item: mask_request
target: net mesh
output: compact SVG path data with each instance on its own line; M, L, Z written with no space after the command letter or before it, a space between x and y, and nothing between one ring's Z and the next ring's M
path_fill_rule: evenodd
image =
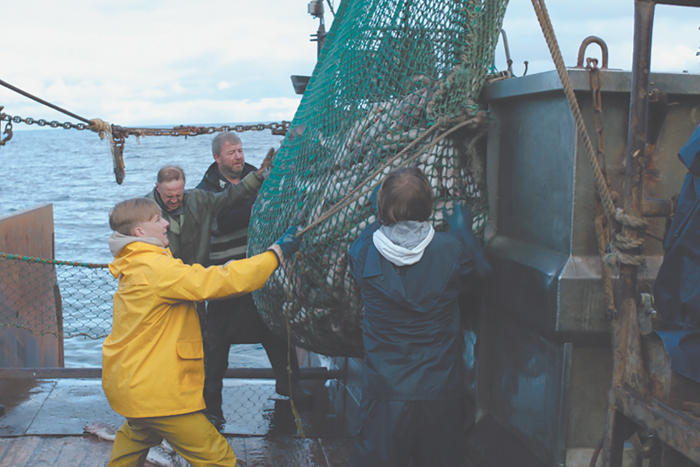
M348 267L347 249L363 229L375 220L369 197L373 189L391 169L411 164L422 169L434 188L435 204L431 221L437 230L444 230L444 213L451 213L456 202L469 205L474 215L473 230L482 237L487 215L482 150L486 122L476 101L491 64L507 3L503 0L361 0L342 3L288 133L276 157L275 166L256 202L249 231L249 255L263 252L289 225L312 226L304 235L300 253L276 271L263 289L254 293L256 304L271 329L286 337L289 324L292 344L329 356L362 356L361 334L362 302Z
M29 257L4 253L0 254L0 326L22 328L39 335L50 334L67 338L81 336L96 339L105 337L110 333L112 316L112 295L116 292L117 282L108 270L106 265L98 265Z

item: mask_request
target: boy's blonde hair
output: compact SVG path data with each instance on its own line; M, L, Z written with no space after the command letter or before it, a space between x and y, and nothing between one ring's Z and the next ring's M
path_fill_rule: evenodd
M151 198L138 198L128 199L118 203L110 210L109 217L109 222L111 229L124 235L133 235L134 228L140 223L147 222L154 218L155 216L160 215L160 208Z

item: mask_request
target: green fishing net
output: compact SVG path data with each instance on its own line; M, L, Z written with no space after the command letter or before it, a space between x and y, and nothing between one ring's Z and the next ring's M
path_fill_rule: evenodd
M474 214L473 230L482 237L487 214L484 180L483 150L487 119L476 102L492 61L506 7L507 0L344 0L341 5L289 131L275 159L275 165L256 202L249 232L249 255L262 252L291 225L312 227L304 233L300 252L272 275L264 288L254 293L255 301L263 318L273 331L286 338L289 325L292 344L324 355L361 357L363 351L361 331L363 305L348 265L348 248L366 226L376 219L369 198L374 187L393 169L406 165L421 167L434 188L435 204L431 221L437 230L445 230L444 213L451 214L456 203L467 203Z

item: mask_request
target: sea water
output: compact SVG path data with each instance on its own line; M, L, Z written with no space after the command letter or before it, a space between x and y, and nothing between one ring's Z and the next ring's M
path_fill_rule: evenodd
M108 213L116 202L129 198L143 196L153 189L158 169L165 165L174 164L183 168L186 175L186 189L195 188L212 161L211 144L214 135L201 135L192 137L150 136L139 138L127 137L124 149L125 178L121 185L116 183L109 144L90 131L58 129L14 131L13 138L0 148L0 218L37 205L49 204L53 205L56 259L75 262L108 263L112 258L106 241L111 233L108 222ZM64 339L66 367L100 367L102 339L91 339L81 336ZM270 148L279 149L282 137L265 130L237 133L242 141L246 162L258 166ZM243 367L270 367L262 345L242 345L231 347L230 366Z

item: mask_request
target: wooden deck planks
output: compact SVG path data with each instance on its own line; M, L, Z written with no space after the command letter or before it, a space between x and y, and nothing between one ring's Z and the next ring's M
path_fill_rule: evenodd
M46 464L57 466L68 465L68 462L72 459L72 466L90 467L97 465L93 459L95 457L92 449L86 449L85 445L91 441L80 438L74 438L70 439L65 439L59 454L54 464ZM92 445L92 447L96 445L97 440L92 441ZM101 459L103 456L97 456Z
M3 456L0 460L0 467L20 467L33 465L29 463L31 458L41 443L41 438L37 437L21 437L17 438L8 438L2 439L3 443L7 442L9 445Z
M7 451L11 446L12 445L11 440L11 439L4 438L0 438L0 462L1 462Z
M103 441L90 436L82 438L79 437L73 438L81 441L82 445L86 446L88 452L82 463L81 462L80 467L103 467L107 465L111 454L113 443Z
M351 439L320 439L285 437L227 437L238 458L238 467L348 467ZM108 462L113 443L98 440L94 437L73 436L59 437L21 436L17 437L0 438L0 467L36 467L43 466L66 467L104 467Z
M29 460L32 466L53 466L60 465L60 460L59 456L64 445L52 442L52 440L47 438L39 438L39 443L35 449Z

